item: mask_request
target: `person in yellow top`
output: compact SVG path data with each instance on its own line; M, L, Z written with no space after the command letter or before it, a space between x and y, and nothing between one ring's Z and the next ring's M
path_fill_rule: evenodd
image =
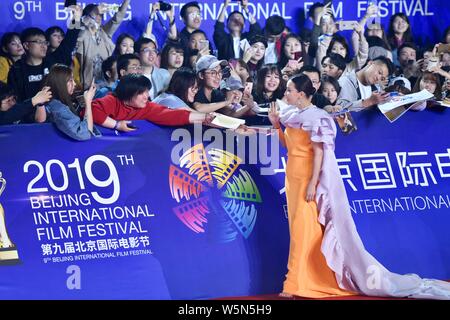
M14 32L8 32L3 35L1 39L0 58L0 82L7 83L8 74L12 64L20 59L25 52L19 34Z

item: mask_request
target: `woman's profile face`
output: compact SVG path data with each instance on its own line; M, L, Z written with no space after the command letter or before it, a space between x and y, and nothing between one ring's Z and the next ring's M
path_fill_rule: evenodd
M134 96L130 102L130 106L138 109L142 109L146 107L148 102L149 97L149 93L148 91L144 91L144 92L136 94Z
M14 57L18 57L23 55L25 52L21 41L19 37L15 37L7 44L7 48L6 49L9 54Z
M73 94L76 84L73 77L73 73L67 82L67 90L69 95L73 95Z
M50 36L50 40L49 38L50 46L51 48L56 49L60 46L61 43L64 39L64 35L59 31L54 31Z
M290 79L287 84L287 85L284 97L289 105L297 106L300 96L300 94L295 87L295 85Z
M188 90L187 99L189 103L193 103L196 95L199 89L197 83L197 81L193 86L189 87Z
M243 67L238 63L235 68L236 73L238 74L242 81L246 81L250 76L249 73L246 68Z

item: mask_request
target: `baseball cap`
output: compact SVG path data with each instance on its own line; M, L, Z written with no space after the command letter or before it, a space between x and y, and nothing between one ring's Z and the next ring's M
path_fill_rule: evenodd
M196 63L196 67L195 69L196 73L198 73L205 70L212 69L213 69L220 65L223 66L227 66L228 62L225 60L218 60L215 56L211 55L205 55L200 58Z
M389 86L393 85L397 83L401 84L401 85L410 90L411 90L411 83L406 77L402 76L397 76L399 77L395 77L390 80L388 86Z
M221 81L220 89L223 90L231 91L234 90L244 90L244 86L242 84L241 80L233 77L230 77L226 79Z

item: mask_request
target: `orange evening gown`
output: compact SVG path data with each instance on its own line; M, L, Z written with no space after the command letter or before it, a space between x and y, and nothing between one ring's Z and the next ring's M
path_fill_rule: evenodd
M313 298L321 298L333 296L346 296L356 294L339 288L333 271L329 268L321 251L321 246L324 232L323 227L318 220L318 209L315 201L306 202L306 190L312 175L313 165L313 150L309 133L299 128L286 128L284 133L279 129L281 142L287 147L288 157L285 180L288 211L288 216L290 236L290 245L288 265L288 271L283 288L283 292L299 296Z

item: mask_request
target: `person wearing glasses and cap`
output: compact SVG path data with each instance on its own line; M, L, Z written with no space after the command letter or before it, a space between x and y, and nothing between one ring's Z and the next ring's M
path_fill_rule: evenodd
M102 77L102 71L101 66L103 61L113 54L115 47L112 37L119 27L123 20L131 0L124 0L115 15L106 23L102 25L103 14L107 13L108 7L106 4L90 4L85 7L83 11L83 22L85 29L79 35L76 55L80 64L81 72L81 81L83 89L86 90L90 87L92 80L100 80Z
M231 97L227 100L224 94L219 89L221 84L223 73L222 68L228 66L228 62L225 60L219 60L214 56L210 55L206 55L197 60L195 69L199 82L199 90L195 97L193 106L197 111L206 113L218 111L232 105L234 99Z
M8 75L8 82L17 94L17 101L22 102L33 97L41 88L42 81L49 72L50 67L57 63L65 63L69 60L77 42L77 38L80 32L81 7L77 6L71 6L74 14L69 22L75 22L69 24L66 36L58 48L49 54L48 49L49 44L46 38L44 31L38 28L27 28L21 33L21 38L26 54L12 66Z

